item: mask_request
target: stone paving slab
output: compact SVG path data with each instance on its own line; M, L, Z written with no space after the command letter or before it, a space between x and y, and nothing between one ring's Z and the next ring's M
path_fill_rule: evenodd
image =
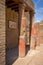
M35 50L30 50L27 55L23 58L19 58L11 65L43 65L43 44L39 46L37 46Z

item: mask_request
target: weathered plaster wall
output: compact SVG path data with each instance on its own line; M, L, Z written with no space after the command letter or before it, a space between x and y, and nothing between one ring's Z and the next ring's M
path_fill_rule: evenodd
M7 35L6 36L7 36L7 46L8 48L13 48L14 47L17 46L18 43L18 13L10 9L10 8L6 8L6 32L7 32ZM16 23L16 26L14 25L14 27L12 28L12 26L11 27L9 27L10 26L10 24L13 24L11 23L9 24L9 21L15 22ZM16 28L15 28L16 27Z
M29 29L30 25L30 16L29 12L25 12L26 22L27 22L26 31L26 45L29 45L29 36L30 30L29 32L30 28Z

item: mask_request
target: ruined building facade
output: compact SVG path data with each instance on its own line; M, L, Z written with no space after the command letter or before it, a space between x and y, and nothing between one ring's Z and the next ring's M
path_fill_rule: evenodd
M34 43L32 37L33 35L31 33L31 29L34 28L34 4L32 0L0 0L0 59L1 59L0 63L1 65L5 65L6 61L6 49L8 48L12 48L18 46L19 48L19 55L20 57L24 57L25 55L26 50L24 49L26 49L26 45L30 45L30 48L34 48ZM34 29L32 30L34 31ZM32 33L34 34L34 32ZM31 41L30 42L30 40L31 40Z

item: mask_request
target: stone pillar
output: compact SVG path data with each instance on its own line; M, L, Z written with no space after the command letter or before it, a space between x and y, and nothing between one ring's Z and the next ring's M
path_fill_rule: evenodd
M24 57L25 55L25 31L26 23L24 15L25 9L25 5L21 4L19 6L19 20L21 24L20 25L20 31L19 44L19 57Z
M34 14L32 13L30 13L30 17L31 27L31 40L30 45L30 49L35 49L35 33L34 22Z
M0 0L0 65L5 65L6 61L5 58L6 54L5 49L5 42L6 44L5 40L6 36L5 37L6 32L5 34L6 29L5 31L6 26L5 21L6 23L5 18L5 0Z

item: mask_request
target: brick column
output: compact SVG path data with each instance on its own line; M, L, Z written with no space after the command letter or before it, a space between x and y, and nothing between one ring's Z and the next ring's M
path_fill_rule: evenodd
M0 65L5 65L6 62L5 57L6 56L5 49L5 37L6 39L5 33L6 35L5 30L6 25L5 22L6 22L5 19L6 21L5 16L5 0L0 0Z
M20 31L19 44L19 57L24 57L25 55L25 31L26 23L24 15L25 9L25 5L21 4L19 6L19 20L21 24L20 25Z
M31 27L31 40L30 45L30 49L35 49L35 33L34 22L34 14L32 13L30 13L30 17Z

